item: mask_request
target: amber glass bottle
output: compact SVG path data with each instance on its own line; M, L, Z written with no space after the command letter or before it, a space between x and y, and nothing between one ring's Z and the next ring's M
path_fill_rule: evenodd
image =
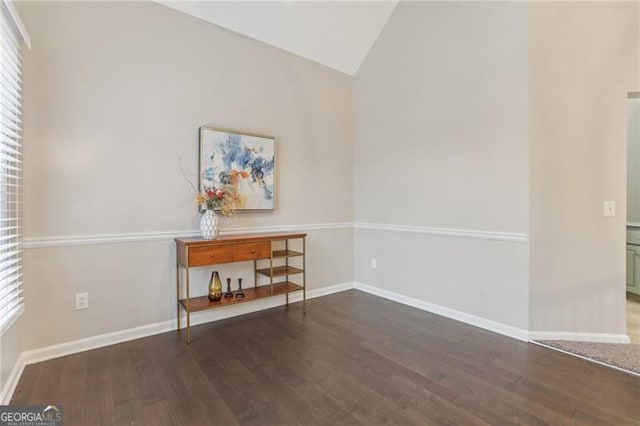
M221 300L222 296L222 285L217 271L213 271L211 277L208 288L208 297L210 301L216 302Z

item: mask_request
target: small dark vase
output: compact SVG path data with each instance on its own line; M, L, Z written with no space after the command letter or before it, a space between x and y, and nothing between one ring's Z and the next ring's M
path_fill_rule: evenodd
M222 296L222 287L220 279L217 271L213 271L211 277L208 288L208 297L210 301L215 302L221 300Z
M235 295L236 298L244 298L245 296L242 289L242 278L238 278L238 290Z
M230 298L234 297L233 293L231 290L231 278L228 278L226 279L227 283L227 288L225 293L224 294L224 298Z

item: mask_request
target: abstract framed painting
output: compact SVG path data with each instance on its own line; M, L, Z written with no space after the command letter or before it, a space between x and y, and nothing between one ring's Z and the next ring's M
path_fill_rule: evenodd
M237 192L238 200L236 207L236 211L273 211L275 207L276 184L275 167L275 138L212 128L202 126L200 130L199 153L199 190L212 187L219 188L226 185L232 185Z

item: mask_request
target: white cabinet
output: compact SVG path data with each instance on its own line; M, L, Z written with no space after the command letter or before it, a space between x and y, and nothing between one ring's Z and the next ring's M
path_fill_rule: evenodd
M627 244L626 249L626 288L628 292L634 293L640 295L640 246Z

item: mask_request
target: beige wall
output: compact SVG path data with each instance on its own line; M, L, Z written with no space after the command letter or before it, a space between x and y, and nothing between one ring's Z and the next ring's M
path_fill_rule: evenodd
M193 229L198 219L192 203L193 194L180 171L181 164L192 180L197 181L197 128L204 124L275 136L278 142L278 205L274 214L247 214L225 221L224 225L234 227L346 221L352 219L352 79L346 75L151 2L115 3L82 3L47 2L25 4L23 13L34 47L24 56L26 98L25 147L30 166L26 171L26 237ZM332 166L331 177L325 174L328 163ZM328 199L333 207L326 209Z
M530 5L531 143L530 246L531 329L537 331L559 331L621 334L625 332L625 265L625 204L627 92L639 89L638 3L541 3ZM603 200L616 200L617 217L603 217Z
M26 3L20 9L33 41L33 50L24 53L25 159L25 234L31 238L193 230L199 220L179 165L195 180L198 126L205 124L271 135L278 139L278 204L275 213L242 215L222 222L228 228L361 221L413 227L420 232L334 229L309 233L309 285L312 289L353 280L521 329L623 333L625 169L626 91L638 89L638 8L637 4L401 3L354 79L348 76L153 3ZM16 346L30 349L174 318L174 248L171 240L118 244L74 245L26 250L27 313L3 341L2 357L16 359ZM73 293L90 292L90 310L73 311ZM474 231L476 238L423 233L426 228ZM618 201L618 217L602 218L602 200ZM246 264L221 267L223 276L250 274ZM525 241L504 241L481 237L481 233L521 235ZM208 269L194 273L196 291L204 292ZM371 257L378 258L378 270L368 268ZM8 371L2 362L2 381Z
M356 132L355 155L355 217L358 222L471 231L477 234L513 233L525 236L521 242L499 241L484 237L474 238L392 230L356 230L355 280L389 291L526 330L528 322L527 254L526 235L528 228L528 107L527 4L508 3L401 2L355 77ZM378 265L376 271L369 268L370 258L376 258Z
M640 97L636 97L628 99L627 104L628 104L627 159L627 224L633 224L637 227L640 222Z
M356 77L355 221L383 224L384 231L365 229L356 231L354 271L356 281L503 323L536 331L624 334L624 252L627 92L639 89L638 3L590 3L567 2L526 4L484 3L401 3ZM450 230L529 233L529 246L430 234L431 230ZM616 200L618 216L604 219L602 202ZM369 269L370 257L378 260L377 270Z
M208 125L276 136L278 160L277 207L274 213L244 214L223 221L223 228L279 226L352 222L353 78L312 62L185 15L153 2L58 2L30 3L22 4L22 16L32 38L33 49L24 53L25 201L25 235L30 238L195 230L199 219L193 200L194 194L182 176L180 165L196 182L197 166L198 126ZM26 270L27 333L24 348L29 349L175 318L175 260L172 240L159 241L27 249L25 260ZM308 281L310 289L352 281L352 229L313 231L309 237ZM221 266L222 275L253 277L249 265ZM89 291L90 308L85 311L73 311L74 292ZM195 287L203 293L208 271L194 272Z
M512 232L526 232L528 225L528 166L527 156L528 94L526 88L528 82L527 33L527 6L523 4L504 4L441 2L406 2L399 5L356 76L356 139L355 212L357 221L391 223Z

